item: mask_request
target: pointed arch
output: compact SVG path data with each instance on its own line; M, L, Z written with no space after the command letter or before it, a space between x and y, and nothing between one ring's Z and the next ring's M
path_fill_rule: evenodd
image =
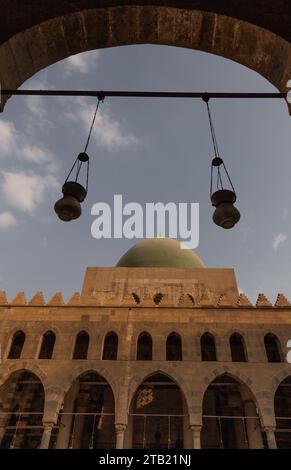
M255 397L244 381L236 379L232 374L226 373L216 376L208 386L203 397L203 413L202 411L203 424L201 436L201 442L202 448L208 448L260 449L266 447L266 437L262 429Z
M139 335L137 343L137 352L136 359L139 360L152 360L152 339L151 335L147 332L144 331Z
M1 423L4 432L0 434L0 449L7 449L12 448L17 449L34 449L39 447L42 436L42 421L44 408L45 396L44 387L39 377L27 369L21 369L10 374L0 388L1 418Z
M73 382L65 395L63 404L58 416L58 432L55 436L52 447L58 449L66 448L81 449L111 449L115 447L115 402L113 390L108 382L103 376L92 370L87 370L79 375Z
M275 435L278 449L291 449L291 375L290 375L283 380L282 380L277 389L275 393L274 402L276 422L276 430Z
M112 331L106 334L104 341L102 359L105 360L117 360L118 352L118 337L116 333Z
M267 333L264 337L264 342L266 354L269 363L270 362L283 362L282 358L283 358L282 350L280 342L277 336L272 333Z
M13 336L8 355L8 359L20 359L23 348L25 341L26 336L24 332L22 330L18 330Z
M247 362L247 354L245 342L243 336L239 333L235 332L230 336L229 341L231 353L232 361L235 362Z
M178 384L168 375L162 372L158 372L148 375L137 388L132 398L129 411L129 424L126 437L127 444L130 448L175 449L187 448L187 437L188 411L185 398Z
M52 359L55 343L56 339L56 335L53 331L49 330L42 336L42 340L40 349L38 357L38 359Z
M87 359L88 350L89 346L89 334L85 331L80 331L77 335L76 337L74 350L73 355L73 359Z
M178 333L174 332L173 332L168 335L166 343L166 360L171 361L182 361L182 341L181 337Z
M206 332L201 336L200 340L201 350L201 360L204 361L217 361L217 356L216 349L215 338L211 333L207 332Z

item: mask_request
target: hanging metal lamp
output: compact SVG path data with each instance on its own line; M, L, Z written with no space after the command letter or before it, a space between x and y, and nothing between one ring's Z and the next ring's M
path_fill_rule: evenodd
M54 208L55 211L60 220L67 222L79 218L82 212L81 204L85 199L88 191L89 173L89 157L86 152L90 141L91 135L100 103L99 97L92 122L87 140L84 151L79 154L74 163L63 185L62 189L63 197L56 202ZM82 174L85 181L83 186L80 181Z
M234 205L237 199L235 190L226 167L221 157L220 157L216 138L209 104L209 98L207 97L202 99L206 102L211 133L215 156L212 161L211 166L210 200L215 209L213 216L213 220L215 224L225 229L232 229L240 219L240 213Z

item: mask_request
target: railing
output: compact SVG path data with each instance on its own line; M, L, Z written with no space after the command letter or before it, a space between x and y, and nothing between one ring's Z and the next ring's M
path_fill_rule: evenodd
M66 413L62 412L59 415L57 424L53 425L49 448L58 448L60 438L66 443L65 448L97 448L102 449L115 447L115 440L114 413ZM40 445L44 428L42 423L43 413L31 412L2 412L0 415L0 448L8 448L12 449L23 448L38 448Z
M203 430L201 438L203 448L219 448L217 449L234 448L247 449L253 447L266 447L266 439L262 430L259 417L257 416L208 415L203 415ZM252 438L252 444L250 441Z
M276 430L275 432L277 444L278 448L285 449L291 449L291 417L276 417Z
M115 417L114 413L72 413L61 412L57 423L53 426L49 448L78 448L107 449L115 447L115 429L114 425ZM262 443L263 447L267 448L267 441L258 416L231 416L203 415L203 426L201 435L203 448L228 448L235 447L250 448L250 437ZM186 415L178 414L165 415L153 414L131 413L129 417L129 429L132 429L132 448L151 449L176 449L183 448L184 422ZM20 449L39 448L43 433L43 413L19 411L17 412L0 412L0 448ZM291 448L291 417L276 417L277 426L275 432L278 448Z
M19 448L37 448L40 444L43 432L43 425L42 423L43 413L19 411L17 412L0 412L0 448L8 448L12 449Z
M63 448L63 447L71 449L78 448L96 449L115 448L115 414L103 412L99 413L88 412L78 413L60 412L57 425L53 428L50 448Z
M128 418L133 420L132 427L132 449L183 449L183 421L186 416L181 414L162 415L160 414L149 414L131 413Z

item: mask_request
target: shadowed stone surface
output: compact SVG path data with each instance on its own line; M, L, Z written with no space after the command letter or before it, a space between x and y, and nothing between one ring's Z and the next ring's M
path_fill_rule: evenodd
M0 79L2 88L17 88L36 72L58 61L77 53L100 48L134 44L159 44L190 48L212 53L234 60L256 71L272 83L281 91L285 91L287 81L291 76L291 14L290 1L209 1L162 1L140 2L81 0L59 2L39 0L38 2L14 0L0 1L1 16L0 23ZM3 98L2 107L6 104Z

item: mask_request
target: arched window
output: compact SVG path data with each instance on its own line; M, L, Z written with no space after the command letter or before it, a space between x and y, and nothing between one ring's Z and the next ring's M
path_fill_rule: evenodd
M201 357L202 361L215 361L217 360L216 351L215 340L212 334L208 333L204 333L201 337L200 341L201 347Z
M273 334L270 333L265 335L264 340L265 347L266 353L268 360L268 362L282 362L282 355L281 346L279 341L277 337Z
M243 337L238 333L233 333L230 338L230 345L232 360L234 362L247 362L247 357L245 345Z
M117 360L118 346L118 336L113 332L111 332L106 335L104 342L103 353L102 359L105 360Z
M76 338L75 346L74 350L73 359L87 359L87 355L89 344L89 336L87 332L83 331L79 332Z
M166 346L166 360L175 361L181 361L182 359L182 344L180 335L176 333L170 333L172 334L168 335Z
M8 359L20 359L25 340L25 334L23 331L19 331L14 334L11 345L10 350L8 355Z
M146 332L142 332L139 336L137 344L137 360L152 360L152 339L150 335Z
M56 338L55 334L51 331L48 331L43 335L41 347L39 355L39 359L51 359L53 354L54 347Z

